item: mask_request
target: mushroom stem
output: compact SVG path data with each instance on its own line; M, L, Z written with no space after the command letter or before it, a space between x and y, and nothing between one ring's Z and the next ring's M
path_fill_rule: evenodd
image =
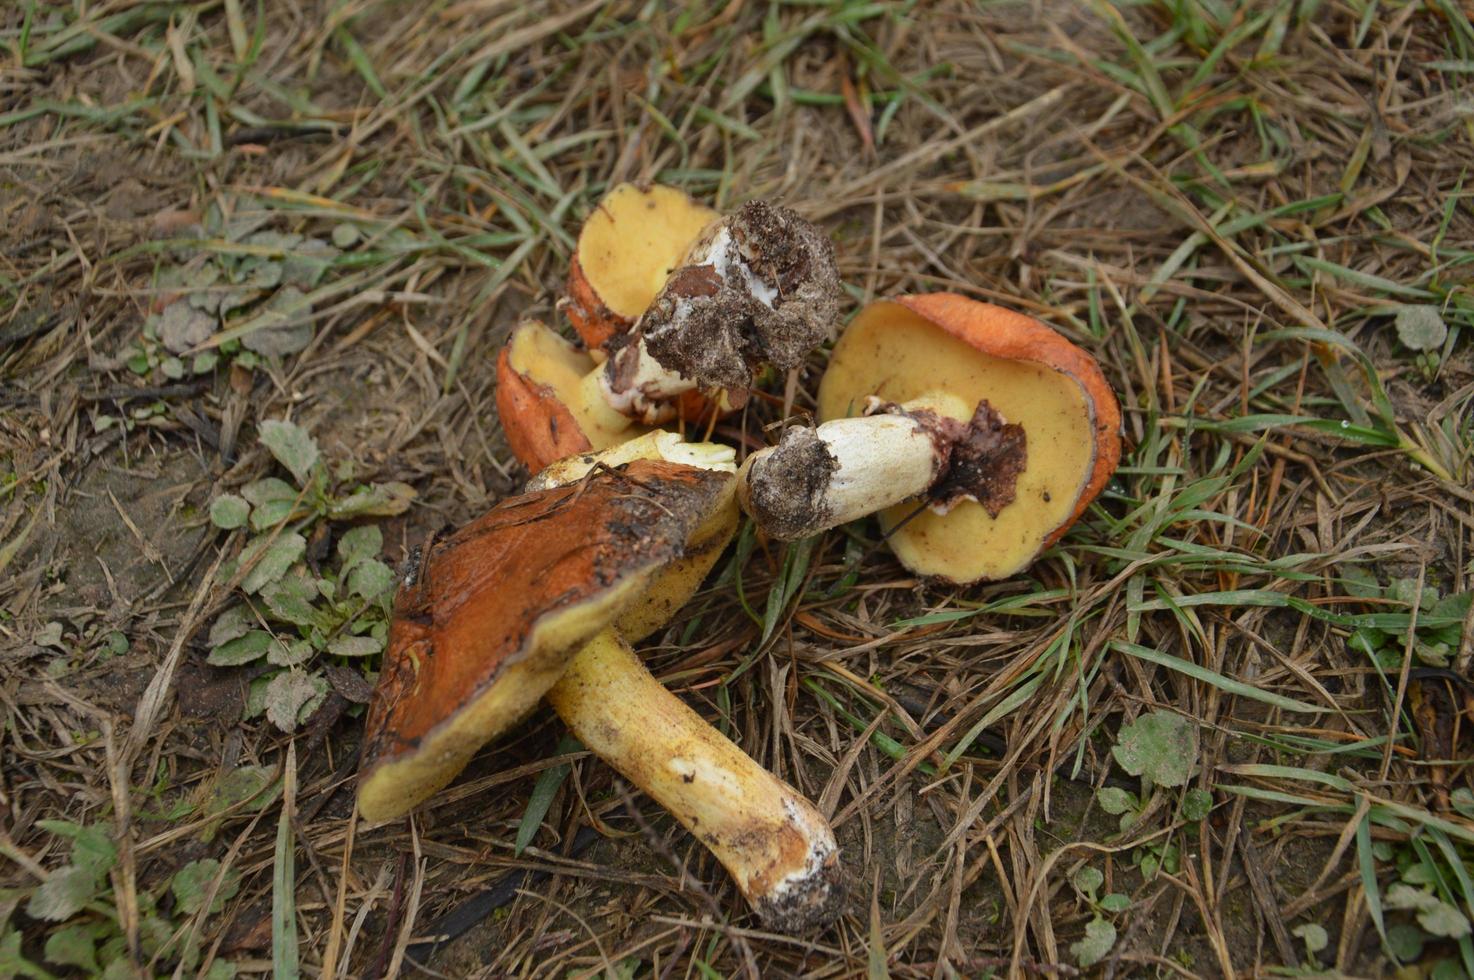
M832 420L816 427L794 426L785 431L778 445L751 455L739 471L737 492L741 506L769 536L785 541L807 537L914 498L926 498L931 507L943 513L963 499L981 502L994 516L1013 499L1015 482L1024 462L1024 434L1021 427L1009 424L983 400L970 414L956 397L936 392L896 406L871 398L867 416Z
M773 776L712 727L655 679L616 631L606 630L575 655L564 675L547 694L549 702L577 737L592 751L672 813L681 824L707 846L732 875L745 898L767 927L784 932L799 932L829 923L838 914L843 895L835 838L825 819L797 791Z

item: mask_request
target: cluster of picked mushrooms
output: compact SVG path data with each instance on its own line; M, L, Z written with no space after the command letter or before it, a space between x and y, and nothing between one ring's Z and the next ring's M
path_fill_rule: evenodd
M1118 402L1093 358L1037 319L953 294L903 296L869 305L855 317L834 347L818 393L819 425L789 425L776 444L739 460L731 446L685 439L666 425L690 432L742 407L766 370L793 370L836 331L844 299L831 242L821 231L788 209L755 201L721 216L670 187L621 184L607 195L581 230L561 308L580 338L577 345L539 321L521 323L498 358L497 406L509 446L533 475L523 494L502 501L482 518L417 552L399 590L384 667L370 706L359 786L360 815L375 823L403 816L451 781L486 743L509 730L545 699L587 748L660 803L720 860L766 927L793 933L827 925L842 910L843 884L834 832L812 804L749 757L649 674L632 646L669 623L701 583L736 531L742 510L772 539L795 540L875 513L898 561L920 575L957 585L1004 578L1022 571L1074 523L1111 477L1120 455Z

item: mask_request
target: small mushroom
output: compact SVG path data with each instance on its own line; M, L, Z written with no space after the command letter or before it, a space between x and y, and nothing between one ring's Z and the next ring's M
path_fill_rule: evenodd
M752 908L769 927L797 930L828 923L837 913L842 895L836 843L827 823L802 796L759 766L659 684L627 645L665 624L697 588L736 529L731 450L694 450L712 469L644 457L613 468L597 458L566 470L573 483L537 490L502 502L484 517L430 548L399 592L383 671L369 707L359 787L359 812L373 823L405 815L455 777L480 747L515 724L544 696L588 747L667 808L727 866ZM652 437L645 445L650 453L685 452Z
M534 472L564 455L607 448L644 431L642 425L662 424L678 417L691 420L741 407L758 372L769 364L784 370L797 366L812 348L828 337L839 313L840 289L832 245L815 227L788 210L754 201L710 225L694 242L629 333L610 339L608 360L602 364L538 322L521 324L499 356L497 402L503 426L514 454Z
M583 225L570 266L565 297L559 305L588 349L600 360L602 350L611 339L628 331L659 292L670 272L679 266L690 245L719 215L674 187L621 183L608 192Z
M1120 408L1095 359L1043 323L1024 315L956 295L934 294L878 302L863 310L836 345L819 390L820 426L788 428L778 445L750 456L739 473L739 499L766 533L785 539L804 537L878 511L889 545L904 565L915 572L957 583L1006 578L1024 569L1078 519L1113 473L1120 457Z

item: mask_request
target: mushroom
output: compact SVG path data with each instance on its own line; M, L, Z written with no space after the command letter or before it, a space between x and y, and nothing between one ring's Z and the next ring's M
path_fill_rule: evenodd
M659 185L643 186L623 182L609 191L583 224L570 265L565 296L559 305L595 359L602 359L602 350L611 339L628 331L656 296L671 271L679 266L689 246L718 215L676 188Z
M709 225L693 243L630 331L610 339L608 360L601 364L539 322L521 324L499 356L497 404L512 452L534 472L561 456L609 447L644 431L642 426L739 408L759 371L769 364L784 370L798 366L810 350L828 337L837 317L841 293L832 245L815 227L787 209L754 201Z
M1043 323L1013 311L950 294L930 294L878 302L861 311L837 343L819 389L817 428L790 426L777 445L749 456L738 476L739 501L769 535L784 539L799 538L877 512L887 541L901 562L916 573L962 584L1016 575L1063 535L1104 487L1120 459L1120 406L1094 358Z
M828 923L838 912L842 897L837 846L825 819L799 793L763 769L657 682L628 647L664 624L696 589L736 529L732 451L722 446L679 450L667 440L649 439L647 453L673 452L700 459L706 467L643 457L613 468L596 458L566 471L574 481L505 500L482 518L429 548L399 592L383 671L369 707L359 787L359 813L375 824L404 815L454 778L483 744L513 727L544 696L585 745L664 806L717 856L767 926L793 931Z

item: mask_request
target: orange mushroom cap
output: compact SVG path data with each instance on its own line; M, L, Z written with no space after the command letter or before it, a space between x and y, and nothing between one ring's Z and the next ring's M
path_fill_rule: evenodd
M375 823L404 814L454 778L479 748L527 714L559 678L571 657L598 632L628 616L642 630L650 625L642 604L657 596L668 569L679 591L700 581L680 566L704 536L723 544L735 524L730 473L655 460L636 460L615 471L599 470L578 483L508 498L481 518L431 546L398 593L384 665L368 711L359 785L360 812ZM682 603L667 602L670 614Z

